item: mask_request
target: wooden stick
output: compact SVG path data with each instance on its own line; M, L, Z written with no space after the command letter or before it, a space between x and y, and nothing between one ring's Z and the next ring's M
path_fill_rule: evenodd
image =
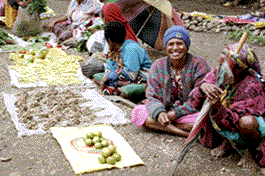
M244 32L240 40L238 45L237 46L235 53L238 54L239 54L239 53L243 46L246 40L247 40L248 34L247 32Z
M146 24L152 16L156 9L154 8L151 12L148 17L145 21L143 25L141 27L136 35L137 38L138 36L141 32L145 26Z

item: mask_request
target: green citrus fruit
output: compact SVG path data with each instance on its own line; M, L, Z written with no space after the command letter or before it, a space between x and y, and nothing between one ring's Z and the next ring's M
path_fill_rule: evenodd
M112 154L116 152L116 146L112 145L108 147L111 151Z
M106 158L100 155L98 158L99 163L103 164L106 163Z
M100 137L100 141L102 142L103 140L107 140L103 137Z
M95 136L102 137L102 132L101 131L98 131L94 132Z
M111 156L110 156L106 158L106 162L109 164L114 165L116 164L116 160L115 157Z
M90 132L86 134L86 138L92 139L95 135L94 133Z
M109 145L109 141L105 140L104 140L100 143L102 143L103 147L108 147Z
M94 143L100 142L100 138L97 136L96 135L93 139L93 143L96 144Z
M102 149L103 147L101 143L100 142L96 142L94 145L96 149Z
M91 139L85 139L84 141L87 146L89 146L93 145L93 143Z
M121 155L116 152L111 156L115 157L115 158L117 162L121 160Z
M101 152L101 155L104 157L109 157L112 153L110 149L108 148L103 148Z

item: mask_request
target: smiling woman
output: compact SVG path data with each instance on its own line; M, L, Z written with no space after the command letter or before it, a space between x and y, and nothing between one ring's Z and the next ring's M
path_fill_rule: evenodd
M153 129L175 134L182 136L187 137L197 117L197 111L192 105L192 99L189 98L189 94L192 90L203 78L209 71L209 67L205 60L193 55L188 52L190 45L190 36L187 30L181 26L173 26L167 30L164 36L164 45L166 49L167 56L159 59L154 62L150 70L147 85L147 90L146 95L148 99L147 104L137 106L132 112L132 117L131 121L135 123L138 127L143 126L147 128Z

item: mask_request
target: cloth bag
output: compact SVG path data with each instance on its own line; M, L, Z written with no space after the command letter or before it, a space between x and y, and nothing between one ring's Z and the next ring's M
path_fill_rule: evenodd
M91 35L86 44L86 49L87 47L88 52L93 54L94 53L100 52L104 52L104 54L107 54L109 49L109 47L106 40L104 36L104 30L99 30L101 31L98 31Z
M91 79L93 75L97 73L101 73L105 71L105 67L103 62L95 59L90 59L92 60L89 60L86 64L81 67L83 75L86 76L86 77Z
M12 31L13 34L20 37L29 36L35 36L43 32L39 14L35 13L31 15L30 13L29 15L27 8L25 8L19 7L18 14L16 21L14 23Z

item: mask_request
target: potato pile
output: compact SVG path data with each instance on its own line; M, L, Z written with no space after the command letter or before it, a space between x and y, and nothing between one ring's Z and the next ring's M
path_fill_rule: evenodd
M93 146L97 149L103 149L101 150L101 154L98 158L99 163L103 164L107 163L108 164L114 165L121 160L121 156L116 150L116 146L112 145L110 145L109 141L102 136L102 132L100 131L93 132L91 132L87 133L85 138L84 139L85 144L88 146Z
M50 48L52 49L33 50L25 51L20 51L16 53L11 53L10 58L13 62L13 66L11 66L11 69L17 71L19 74L19 82L24 84L45 82L49 85L61 85L76 84L80 84L83 82L78 79L78 69L80 68L80 64L77 62L83 60L83 58L78 56L71 55L67 55L64 51L58 48Z

